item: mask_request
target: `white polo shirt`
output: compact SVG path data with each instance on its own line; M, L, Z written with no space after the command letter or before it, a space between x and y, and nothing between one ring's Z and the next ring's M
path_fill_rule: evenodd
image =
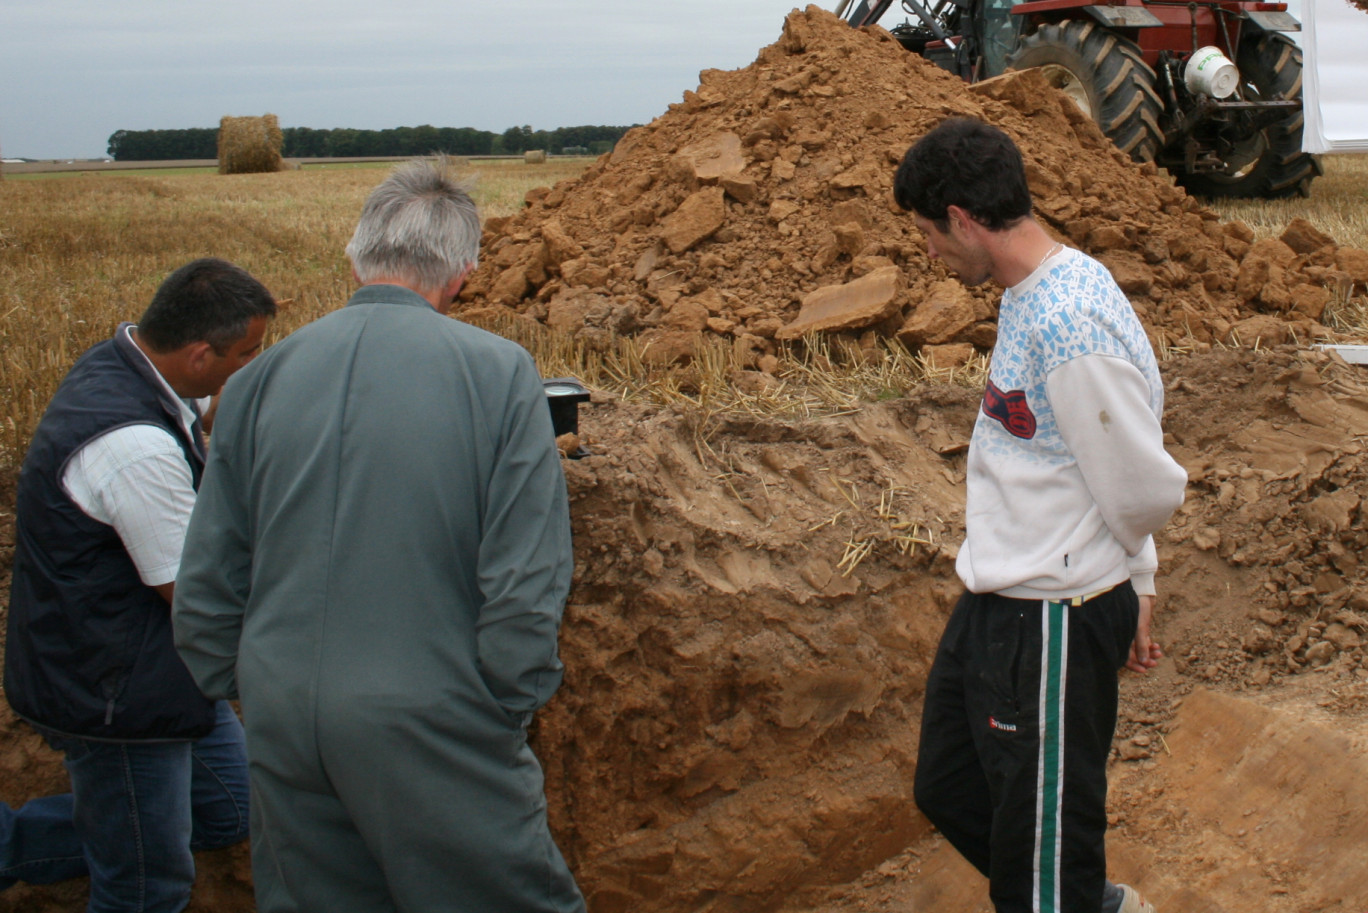
M162 427L150 424L137 424L117 428L89 441L69 459L61 480L64 490L88 516L115 528L145 584L155 586L173 582L178 571L185 533L195 500L192 471L176 438ZM188 435L192 436L196 413L190 402L176 395L145 355L138 351L166 391L180 406L180 420ZM209 397L195 402L202 411L209 406ZM126 335L132 327L121 330Z

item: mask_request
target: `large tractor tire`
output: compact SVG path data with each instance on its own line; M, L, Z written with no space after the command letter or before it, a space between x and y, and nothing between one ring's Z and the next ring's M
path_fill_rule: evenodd
M1304 115L1298 108L1293 114L1248 138L1227 170L1178 175L1177 179L1190 193L1210 197L1248 197L1281 198L1297 194L1308 195L1310 182L1322 173L1320 159L1301 151ZM1241 42L1236 63L1247 100L1302 99L1302 52L1292 40L1279 33L1266 32L1251 36Z
M1116 146L1137 162L1152 161L1162 145L1163 134L1159 121L1164 106L1155 89L1155 73L1144 61L1138 46L1090 21L1066 21L1056 24L1046 24L1022 38L1007 60L1008 68L1019 69L1039 67L1046 80L1069 96L1085 114L1092 118Z

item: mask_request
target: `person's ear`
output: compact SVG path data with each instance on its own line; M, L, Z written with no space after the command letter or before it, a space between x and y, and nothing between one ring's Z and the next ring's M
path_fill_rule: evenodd
M469 266L447 284L442 291L442 299L446 304L448 309L456 299L466 279L475 267Z
M466 267L458 277L454 281L454 290L452 294L453 298L458 294L464 283L474 269L474 263Z
M204 340L188 344L182 351L182 361L187 374L193 377L200 377L212 362L212 357L216 354L210 344Z
M952 218L952 227L959 238L965 241L973 243L985 243L988 232L981 223L966 210L957 206L950 206L948 210L948 218Z

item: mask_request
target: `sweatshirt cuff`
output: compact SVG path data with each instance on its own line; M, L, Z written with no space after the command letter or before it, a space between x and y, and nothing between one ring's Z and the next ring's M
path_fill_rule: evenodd
M1156 596L1155 572L1150 571L1131 574L1131 583L1137 595L1142 596Z

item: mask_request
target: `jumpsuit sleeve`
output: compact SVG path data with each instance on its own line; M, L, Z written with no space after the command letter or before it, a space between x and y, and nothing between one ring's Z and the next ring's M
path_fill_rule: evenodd
M483 601L475 624L480 672L495 699L514 722L522 726L558 689L564 671L558 656L559 626L572 575L573 556L566 485L543 388L531 359L521 352L501 425L501 440L485 496L483 532L479 550L477 577Z
M237 699L236 665L243 620L249 591L251 559L247 497L248 483L231 450L245 433L237 413L224 402L217 419L217 431L211 440L207 463L187 532L174 594L172 618L176 648L205 697L216 699Z

